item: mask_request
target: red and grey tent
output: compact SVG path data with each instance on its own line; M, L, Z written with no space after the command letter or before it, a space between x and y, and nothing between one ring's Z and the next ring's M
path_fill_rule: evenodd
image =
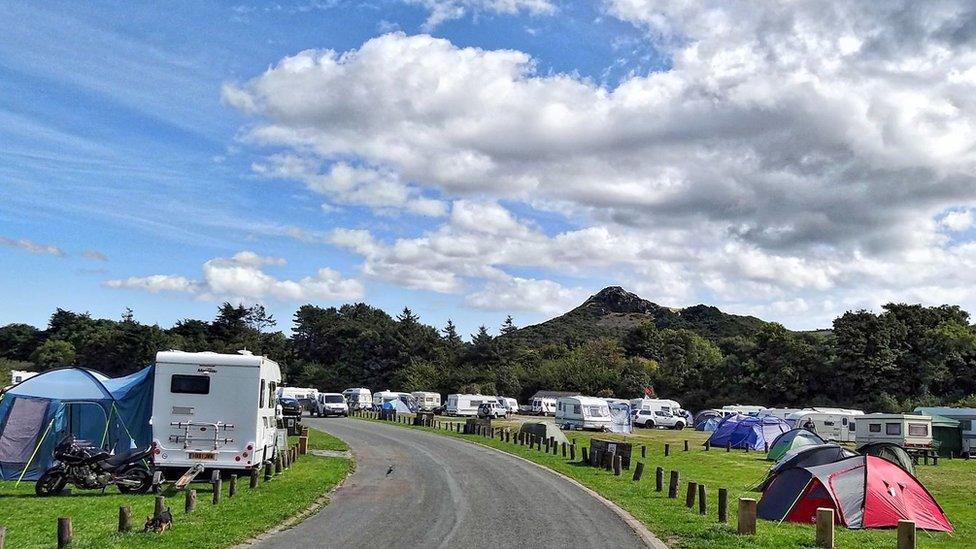
M811 523L816 522L816 510L820 507L834 508L837 523L853 529L866 528L895 527L899 520L911 520L921 529L936 531L952 531L953 527L940 507L923 485L913 476L889 461L873 456L855 456L832 463L814 466L785 469L774 477L767 487L758 505L758 516L768 520Z

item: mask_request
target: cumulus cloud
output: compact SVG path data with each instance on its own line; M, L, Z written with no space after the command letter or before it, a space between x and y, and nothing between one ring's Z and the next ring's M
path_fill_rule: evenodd
M314 275L295 280L282 280L265 273L260 267L270 265L282 265L286 262L281 258L262 256L250 251L242 251L229 258L213 258L202 265L203 279L196 281L182 276L170 275L155 275L109 280L103 284L110 288L140 289L154 293L169 291L195 294L202 299L212 299L216 298L271 299L294 302L320 300L345 300L361 298L364 290L362 283L355 279L345 279L339 272L329 268L319 269Z
M22 249L34 253L52 255L58 257L65 257L66 253L61 249L56 246L38 243L25 238L17 239L11 239L0 235L0 245Z
M107 261L107 256L99 251L92 249L87 249L82 252L83 257L97 261Z
M964 210L962 211L953 211L948 213L941 219L940 224L947 229L954 232L963 232L974 226L974 218L971 210Z
M567 288L556 282L549 280L541 280L514 277L501 281L491 281L481 290L466 296L466 303L475 308L498 311L529 311L553 314L560 314L577 305L587 298L592 292L579 288Z
M513 15L523 12L535 15L546 15L554 13L556 9L553 3L548 0L405 0L410 4L418 5L426 9L429 13L428 17L422 26L423 30L428 31L432 30L444 22L461 18L470 13L476 14L487 13Z

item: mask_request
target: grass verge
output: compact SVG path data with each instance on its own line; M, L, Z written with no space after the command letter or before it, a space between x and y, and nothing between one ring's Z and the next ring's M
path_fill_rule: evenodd
M672 548L723 548L730 547L759 548L814 547L815 531L812 525L759 521L757 536L741 537L735 534L735 516L738 497L758 498L761 494L749 491L764 475L770 464L761 453L719 449L704 450L702 444L707 437L704 433L689 431L638 430L632 436L584 432L567 432L567 437L576 439L578 448L589 445L590 438L618 440L634 443L633 463L643 461L646 470L640 482L632 482L632 471L626 471L619 477L601 469L582 465L567 459L495 439L428 428L408 427L430 431L487 445L530 460L573 478L625 509ZM918 546L928 548L976 548L976 461L941 460L938 466L918 466L917 475L944 509L957 531L951 534L918 532ZM870 549L896 546L894 529L850 530L838 526L836 533L836 547ZM685 491L688 480L706 484L707 494L707 515L699 515L698 510L685 508ZM725 524L716 521L717 488L729 489L729 522ZM678 499L667 499L666 494L670 470L679 470L681 482ZM659 466L665 470L665 492L655 492L653 471ZM515 427L518 422L493 422L501 427ZM640 459L640 445L646 445L647 458ZM670 456L664 457L664 443L670 444ZM689 440L689 452L683 452L684 440Z
M191 488L197 490L197 507L190 515L183 512L184 493L168 492L163 494L174 515L174 526L163 534L142 533L142 524L152 512L154 500L153 495L122 495L113 487L104 492L73 490L71 495L40 499L34 495L34 482L23 482L17 487L13 481L0 482L0 525L7 528L7 547L22 549L55 546L57 517L72 517L74 533L72 548L103 548L132 547L217 549L240 543L270 529L312 505L315 500L345 478L353 465L349 459L305 455L281 475L266 483L262 479L257 489L248 489L248 478L239 479L237 493L234 498L228 498L228 482L222 482L222 496L219 506L212 505L212 486L208 483L192 484ZM118 509L122 505L132 505L133 533L117 534ZM343 442L323 432L310 429L310 438L331 449L345 447Z

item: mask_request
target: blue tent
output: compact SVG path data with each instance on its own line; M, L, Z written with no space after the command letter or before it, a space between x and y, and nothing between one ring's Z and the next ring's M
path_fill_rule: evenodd
M726 417L719 423L707 442L710 446L719 447L730 445L734 448L745 449L764 450L767 444L771 444L780 434L791 430L790 426L783 420L772 416L762 417L748 416L737 414Z
M694 417L693 422L694 429L698 431L705 431L710 432L714 431L718 424L723 418L722 414L715 410L705 410L700 412Z
M152 404L153 370L152 366L130 375L113 379L91 370L76 368L52 370L30 378L11 388L0 397L0 478L7 480L36 479L53 463L53 450L58 441L69 435L88 441L109 451L122 452L134 447L149 446L152 436L149 422Z

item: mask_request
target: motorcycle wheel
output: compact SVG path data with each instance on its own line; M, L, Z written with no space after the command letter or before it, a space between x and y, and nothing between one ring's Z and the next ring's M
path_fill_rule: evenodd
M35 482L35 492L37 496L44 497L55 495L61 492L67 483L67 478L62 471L47 471Z
M122 478L131 482L139 482L138 486L130 486L118 484L118 488L121 493L146 493L150 488L152 484L152 475L145 469L139 466L134 466L125 470L121 475Z

